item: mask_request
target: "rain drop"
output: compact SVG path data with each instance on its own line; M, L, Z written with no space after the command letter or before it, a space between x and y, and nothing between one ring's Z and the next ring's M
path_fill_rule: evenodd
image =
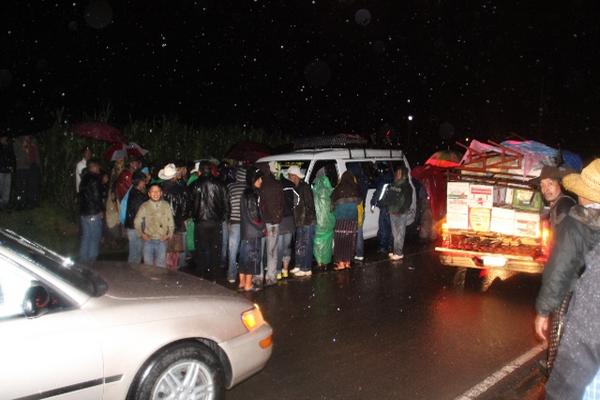
M88 25L95 29L101 29L109 25L112 21L113 13L112 8L108 2L101 0L92 0L88 5L85 10L84 15L85 20Z
M371 19L371 14L369 10L365 9L359 9L355 14L355 22L360 25L362 26L366 26L370 23Z
M331 70L328 64L321 60L316 59L307 65L304 72L305 77L309 84L314 87L320 87L324 86L328 83L331 78Z
M12 75L9 69L0 69L0 88L6 88L10 86L12 82Z

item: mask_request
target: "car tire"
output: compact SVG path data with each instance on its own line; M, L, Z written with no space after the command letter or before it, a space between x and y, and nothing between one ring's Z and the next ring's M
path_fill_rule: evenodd
M199 343L195 344L187 342L171 346L159 352L141 369L136 378L136 384L128 399L139 400L156 400L167 398L176 391L180 393L189 392L189 399L202 399L219 400L224 398L225 386L223 368L217 356L207 347ZM190 372L196 376L186 379Z

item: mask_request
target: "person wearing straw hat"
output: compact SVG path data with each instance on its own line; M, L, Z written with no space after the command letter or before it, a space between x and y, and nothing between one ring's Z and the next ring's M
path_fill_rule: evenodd
M158 176L162 181L161 186L163 193L163 199L170 205L175 225L175 230L167 246L167 266L173 270L179 268L179 260L182 256L185 250L184 246L183 233L186 229L185 222L190 216L191 212L191 200L187 188L179 183L180 173L180 169L173 163L169 163L164 168L159 171Z
M569 174L562 179L565 188L578 196L578 205L571 208L567 217L559 226L556 233L556 242L552 253L544 272L542 284L536 303L537 316L535 325L536 333L546 342L548 326L548 312L557 308L564 297L574 288L572 301L567 313L564 337L559 346L555 363L546 386L547 399L581 399L600 367L600 302L597 297L600 293L600 159L596 159L579 174ZM581 265L585 265L585 273L581 271Z

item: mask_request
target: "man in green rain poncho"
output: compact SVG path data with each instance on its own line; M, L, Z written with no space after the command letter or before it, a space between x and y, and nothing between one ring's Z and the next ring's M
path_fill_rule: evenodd
M313 192L317 221L315 233L313 250L315 259L319 267L323 267L331 263L332 255L333 232L335 224L335 217L331 210L331 195L333 188L327 176L322 175L316 178L313 184Z

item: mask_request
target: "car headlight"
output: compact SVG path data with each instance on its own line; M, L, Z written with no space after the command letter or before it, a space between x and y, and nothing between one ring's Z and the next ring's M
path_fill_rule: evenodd
M264 319L258 305L255 304L253 308L242 313L242 322L247 329L251 331L255 329L265 323Z

